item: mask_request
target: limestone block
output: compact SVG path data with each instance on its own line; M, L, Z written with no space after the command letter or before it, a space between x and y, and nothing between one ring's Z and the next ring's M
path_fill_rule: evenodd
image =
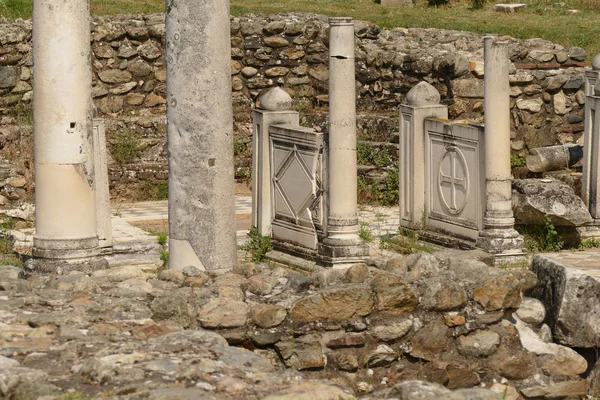
M551 222L556 226L568 226L575 227L584 225L592 221L592 217L580 197L576 195L571 187L560 181L544 179L526 179L513 181L513 207L517 224L543 224L546 216L550 218Z
M583 347L587 348L596 347L600 341L600 282L591 277L580 270L570 268L556 261L536 254L531 267L532 271L537 274L540 284L529 294L533 297L539 299L545 306L548 314L545 322L551 327L555 342L571 347Z
M414 4L414 0L381 0L381 5L384 7L394 7L413 6Z
M520 11L524 10L527 6L526 4L504 4L500 3L494 5L493 10L497 12L504 12L511 13Z

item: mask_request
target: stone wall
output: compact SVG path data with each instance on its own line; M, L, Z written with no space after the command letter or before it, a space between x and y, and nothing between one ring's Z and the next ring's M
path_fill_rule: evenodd
M356 21L356 44L358 109L363 115L363 122L359 129L359 138L387 142L396 128L396 107L405 101L405 94L420 81L426 80L440 91L444 103L449 105L451 117L481 122L483 109L483 42L480 36L472 33L432 29L381 29L375 25ZM166 97L164 46L165 27L163 14L94 17L91 34L93 57L93 94L97 115L114 121L108 124L108 138L112 152L121 145L121 135L130 135L140 146L133 159L122 160L111 167L113 186L126 193L131 183L164 176L166 163L164 118ZM324 121L322 108L328 105L328 39L327 16L288 13L268 16L249 15L231 19L233 96L236 115L236 148L239 160L237 168L238 178L248 178L250 122L249 112L264 91L274 86L281 86L292 95L307 124ZM583 72L587 55L582 48L567 48L539 39L521 41L506 37L514 67L511 72L512 146L514 154L524 153L528 148L580 141L583 128ZM32 74L31 21L0 24L0 113L11 116L0 124L0 135L5 141L12 124L31 122ZM379 132L382 126L390 127L386 135ZM370 121L388 120L373 125Z

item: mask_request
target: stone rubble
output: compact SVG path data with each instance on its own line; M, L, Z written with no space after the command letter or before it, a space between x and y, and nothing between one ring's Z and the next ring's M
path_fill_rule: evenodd
M548 342L546 322L556 329L554 311L548 310L549 321L539 301L522 296L538 285L536 276L528 271L491 268L464 252L440 252L435 255L420 253L405 257L375 258L344 271L330 269L309 273L268 264L242 263L229 270L204 272L192 267L181 270L152 271L138 268L119 267L89 274L73 271L65 275L29 276L19 267L0 267L0 390L5 398L33 398L79 392L92 397L132 399L144 398L159 399L187 397L214 399L302 399L309 387L314 399L396 398L409 399L498 399L506 393L547 399L587 394L587 381L580 377L588 365L585 359L570 348ZM554 330L559 343L582 345L581 341L568 341Z

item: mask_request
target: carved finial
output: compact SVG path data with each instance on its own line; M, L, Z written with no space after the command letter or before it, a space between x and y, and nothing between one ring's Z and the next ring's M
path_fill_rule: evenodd
M407 104L411 106L419 106L436 105L440 104L441 96L437 89L430 84L424 81L422 81L410 90L407 95Z
M259 108L270 111L284 111L292 109L292 99L289 94L280 88L279 87L275 87L262 96L260 100Z

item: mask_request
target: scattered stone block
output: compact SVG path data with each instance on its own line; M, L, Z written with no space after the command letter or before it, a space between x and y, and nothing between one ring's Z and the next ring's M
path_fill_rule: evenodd
M520 3L510 4L499 3L494 5L493 10L497 12L501 12L512 13L522 11L528 6L525 4Z
M381 0L381 5L384 7L396 7L413 6L414 4L414 0Z
M600 282L580 270L567 267L559 262L540 255L536 255L530 268L538 277L540 283L529 295L538 299L544 304L547 311L546 323L551 327L555 342L567 346L589 348L597 347L600 342Z

